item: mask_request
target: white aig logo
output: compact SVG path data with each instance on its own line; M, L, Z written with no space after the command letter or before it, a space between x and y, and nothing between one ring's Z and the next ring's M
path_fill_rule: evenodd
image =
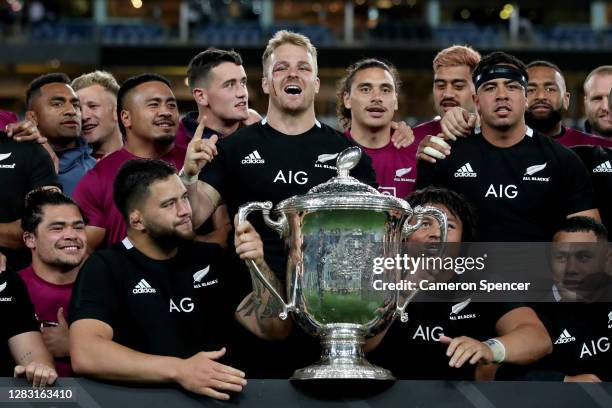
M444 335L442 327L438 326L431 328L428 326L423 327L422 325L419 325L414 334L412 338L413 339L419 338L425 341L432 341L439 342L440 337Z
M273 181L275 183L279 182L285 184L297 184L302 185L308 183L308 176L306 172L302 171L297 171L289 170L286 172L282 172L284 171L280 169Z
M518 194L518 190L516 185L504 185L500 184L498 185L491 184L487 190L485 194L485 198L493 197L496 198L505 198L512 199L516 198Z

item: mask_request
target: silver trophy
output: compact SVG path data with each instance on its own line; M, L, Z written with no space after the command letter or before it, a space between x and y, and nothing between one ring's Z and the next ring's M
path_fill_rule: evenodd
M361 379L394 380L390 371L371 364L365 359L363 349L366 337L374 336L389 326L397 315L404 323L408 319L405 309L413 294L395 290L382 290L383 284L400 282L401 271L395 268L375 272L373 266L376 259L394 257L400 253L401 241L419 228L425 217L434 217L438 222L441 232L442 242L446 240L447 221L444 212L432 207L417 207L412 209L406 201L384 194L350 176L349 172L360 161L361 151L357 146L341 151L337 159L337 176L324 183L314 187L305 195L291 197L280 202L272 212L272 202L252 202L239 207L239 222L244 222L250 212L261 210L266 224L277 231L285 240L288 251L286 275L286 301L269 283L252 260L246 260L250 272L260 280L280 305L281 310L279 317L284 320L291 311L295 320L308 334L320 338L323 350L321 358L316 364L295 371L292 379L300 380L321 379Z

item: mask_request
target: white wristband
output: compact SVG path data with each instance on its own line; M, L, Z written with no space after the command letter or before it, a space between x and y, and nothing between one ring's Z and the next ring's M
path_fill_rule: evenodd
M506 350L504 344L499 340L495 338L491 338L483 342L491 349L493 356L492 362L496 363L500 363L504 361L506 354Z
M184 168L182 168L179 173L179 177L184 185L187 186L194 184L198 180L199 174L197 174L191 177L186 176L185 171L184 173Z

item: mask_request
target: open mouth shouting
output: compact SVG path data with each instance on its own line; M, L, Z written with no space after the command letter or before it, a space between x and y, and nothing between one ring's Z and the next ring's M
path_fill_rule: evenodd
M286 94L293 95L299 95L302 93L302 89L299 85L293 84L289 84L284 87L283 90Z

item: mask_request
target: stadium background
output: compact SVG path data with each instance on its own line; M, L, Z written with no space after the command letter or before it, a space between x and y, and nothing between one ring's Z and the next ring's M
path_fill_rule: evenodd
M582 82L589 71L598 66L612 63L612 3L604 1L533 0L529 1L435 0L357 0L353 1L253 0L63 0L50 1L0 0L0 108L15 111L23 118L25 89L32 78L47 72L65 72L73 78L85 72L100 68L112 72L120 83L129 76L148 71L161 73L171 80L182 114L196 109L185 81L186 66L194 55L210 46L235 50L241 53L248 76L251 107L265 115L267 100L260 87L262 50L270 36L279 29L290 29L308 35L319 50L319 68L322 87L315 106L319 118L335 126L335 86L347 65L365 56L387 59L398 67L403 84L400 94L400 109L397 116L412 125L430 119L434 114L431 92L432 76L431 62L437 51L452 44L470 44L483 54L495 50L509 51L527 62L537 59L545 59L557 64L563 69L572 98L566 124L581 127L583 115Z

